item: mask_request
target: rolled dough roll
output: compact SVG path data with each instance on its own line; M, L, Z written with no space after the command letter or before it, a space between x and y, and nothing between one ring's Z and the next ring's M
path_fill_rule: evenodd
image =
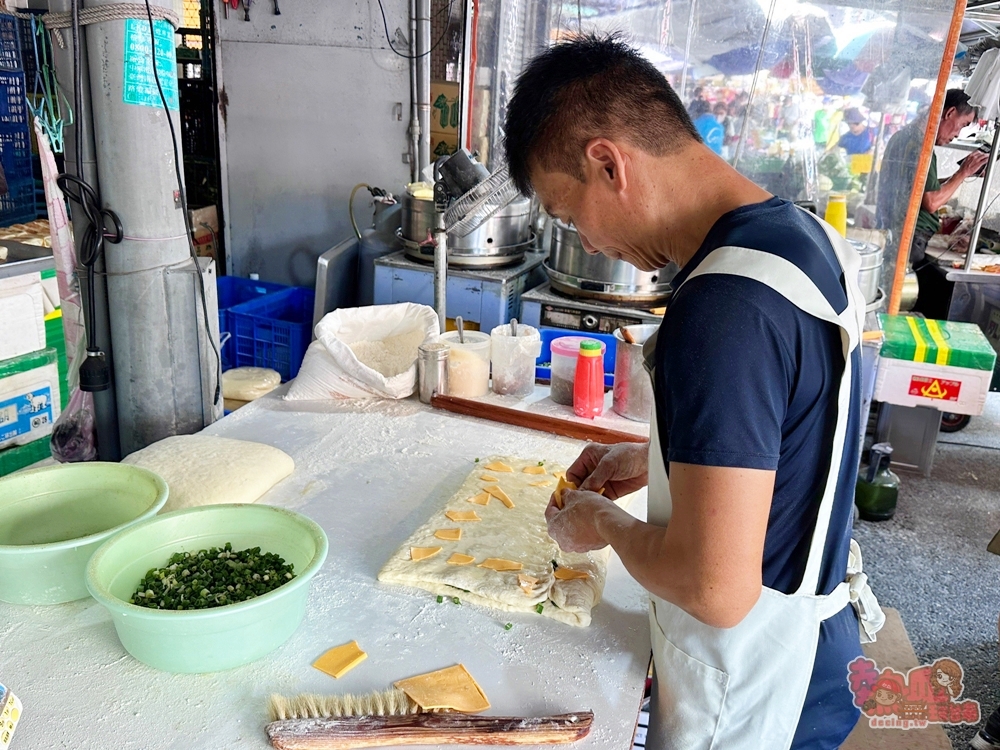
M148 469L161 476L169 487L169 498L161 512L214 504L253 503L294 470L294 462L291 457L275 447L258 443L206 435L180 435L166 438L129 455L121 462Z
M247 402L252 401L265 395L275 389L280 383L280 374L273 369L257 367L238 367L225 371L222 376L223 392L223 398Z

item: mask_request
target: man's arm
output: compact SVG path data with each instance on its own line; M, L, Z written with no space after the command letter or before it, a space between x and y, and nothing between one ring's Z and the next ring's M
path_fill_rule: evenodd
M670 463L670 482L673 510L669 527L663 528L638 521L621 508L590 492L567 493L565 510L553 518L551 530L555 539L575 533L575 519L588 526L585 519L590 516L597 539L576 539L590 549L610 544L621 558L627 570L644 588L681 608L707 625L720 628L734 627L751 611L761 593L763 548L774 483L775 471Z
M988 155L978 151L967 156L953 175L941 182L938 190L928 191L923 194L921 205L923 209L931 213L935 213L953 197L965 179L973 176L988 159Z

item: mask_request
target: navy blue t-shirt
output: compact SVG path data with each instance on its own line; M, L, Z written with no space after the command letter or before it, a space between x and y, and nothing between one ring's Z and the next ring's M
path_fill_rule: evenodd
M785 593L794 593L801 581L830 462L839 383L844 365L840 328L806 314L765 284L746 277L708 273L681 284L712 250L724 246L738 246L773 253L795 264L809 276L839 314L848 304L840 267L826 234L813 218L789 202L774 198L725 213L712 228L700 249L673 280L675 293L660 330L655 353L657 423L665 462L772 470L776 477L764 547L762 584ZM793 746L794 750L838 748L856 723L859 713L849 689L847 664L861 654L857 618L851 606L821 624L815 667ZM818 593L828 594L845 578L859 453L860 378L855 376L845 450L825 550ZM854 373L860 373L860 355L854 352Z

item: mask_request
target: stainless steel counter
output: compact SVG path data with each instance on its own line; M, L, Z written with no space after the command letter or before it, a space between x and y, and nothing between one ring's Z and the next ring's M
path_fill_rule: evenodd
M384 562L459 486L478 458L497 453L570 463L582 447L579 442L431 410L416 402L288 403L269 397L251 404L207 429L207 433L268 443L288 452L296 462L295 472L262 500L299 510L319 522L330 536L330 556L313 583L306 619L288 643L264 659L231 671L202 675L175 675L157 671L134 660L120 645L106 610L91 600L47 607L16 607L0 603L0 681L21 698L25 710L13 742L14 750L69 748L76 750L213 750L268 747L264 733L266 696L273 692L362 692L387 688L394 680L463 662L490 697L493 714L538 715L592 708L596 720L590 738L573 747L625 750L630 747L650 655L646 596L613 554L603 602L596 607L590 628L573 628L542 617L508 614L469 605L440 604L427 592L379 584L375 577ZM325 650L356 638L369 658L339 681L309 666ZM645 493L639 493L629 510L644 518Z

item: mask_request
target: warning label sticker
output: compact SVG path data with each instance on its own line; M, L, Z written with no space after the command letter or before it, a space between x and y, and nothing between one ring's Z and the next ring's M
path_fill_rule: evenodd
M148 20L126 19L124 41L124 68L123 103L145 106L163 107L154 75ZM157 19L154 23L155 36L156 70L169 110L179 111L179 102L173 27L166 21Z
M958 401L962 382L924 376L912 375L908 395L948 401Z

